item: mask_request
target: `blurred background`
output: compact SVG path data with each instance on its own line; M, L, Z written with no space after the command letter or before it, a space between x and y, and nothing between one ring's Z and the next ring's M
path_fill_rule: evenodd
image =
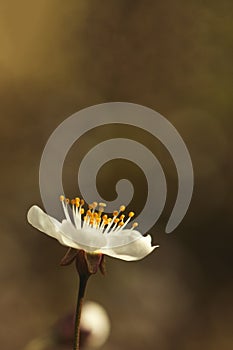
M193 161L195 180L193 199L184 220L171 235L166 235L164 231L177 194L177 178L174 165L166 149L147 134L135 132L132 128L99 128L84 135L68 154L64 169L64 180L67 196L77 196L77 164L89 149L102 140L111 137L128 137L142 143L153 151L162 164L168 183L168 198L163 214L150 233L160 248L141 262L129 263L107 258L107 276L97 275L91 278L86 297L103 305L111 318L111 336L102 349L195 350L233 349L232 326L233 316L232 295L233 291L232 268L232 134L232 78L233 2L229 0L217 1L176 1L84 0L67 2L56 0L34 2L27 0L0 0L0 32L1 50L0 54L1 162L1 219L0 310L0 343L3 350L22 349L33 339L47 332L57 320L73 310L75 306L78 281L74 266L60 268L59 263L66 250L56 242L30 227L26 221L26 212L33 203L42 206L39 192L38 173L41 154L49 136L64 119L83 108L96 104L113 101L131 102L147 106L159 112L172 122L186 143ZM114 199L114 183L123 176L130 179L135 186L135 196L129 208L139 213L146 198L146 183L142 172L134 165L125 161L114 161L100 169L99 187L107 200Z

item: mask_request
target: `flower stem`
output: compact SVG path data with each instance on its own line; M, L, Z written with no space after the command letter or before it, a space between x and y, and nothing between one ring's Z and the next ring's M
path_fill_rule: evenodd
M75 322L74 339L73 350L79 350L80 348L80 324L81 314L84 297L85 292L87 283L89 276L87 275L80 275L79 289L78 296L76 311Z

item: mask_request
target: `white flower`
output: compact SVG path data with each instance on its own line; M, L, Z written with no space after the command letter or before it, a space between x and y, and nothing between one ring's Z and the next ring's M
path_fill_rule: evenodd
M121 206L119 211L114 211L111 219L107 215L103 215L105 204L100 202L99 205L95 202L91 204L86 212L83 207L84 200L77 198L70 201L61 196L61 201L65 216L64 220L60 222L47 214L37 206L32 206L29 210L27 216L28 222L37 229L58 240L62 245L76 249L83 250L89 253L95 253L104 254L116 258L129 261L142 259L153 251L157 246L151 246L151 235L144 236L138 231L134 229L139 225L135 222L130 229L124 229L135 213L130 212L125 222L124 221L125 215L121 214L125 209L125 206ZM69 214L70 206L70 202L72 209L72 215Z

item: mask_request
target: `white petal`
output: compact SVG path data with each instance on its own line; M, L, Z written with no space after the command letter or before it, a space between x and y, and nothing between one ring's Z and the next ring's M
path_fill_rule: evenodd
M30 224L34 227L52 237L56 239L63 245L75 248L77 248L77 245L72 242L71 240L64 236L62 232L60 230L61 223L54 218L45 213L44 211L37 206L33 205L29 210L27 214L27 219Z
M143 237L141 233L139 231L130 229L123 229L125 230L121 230L104 234L107 240L107 243L105 247L103 248L111 248L128 245L128 244L133 242L142 237Z
M117 246L116 246L112 248L102 248L101 251L103 254L116 258L128 261L140 260L150 254L154 249L158 247L159 246L152 246L151 243L152 239L150 235L145 236L147 237L141 236L142 237L136 239L125 245Z
M60 229L65 236L69 239L73 241L79 248L91 252L98 250L102 247L106 246L106 241L107 243L106 237L101 233L95 229L90 227L89 228L79 229L75 228L73 224L66 220L63 220Z

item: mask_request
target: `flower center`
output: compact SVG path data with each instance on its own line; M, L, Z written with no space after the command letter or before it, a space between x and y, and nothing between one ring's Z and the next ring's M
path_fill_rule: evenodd
M77 229L86 228L93 228L103 233L108 233L113 232L120 231L125 228L131 219L135 215L133 211L129 212L127 219L123 213L126 208L124 205L121 205L118 211L114 211L110 217L106 214L104 214L104 210L107 204L101 203L94 202L88 205L88 209L84 209L85 201L77 197L73 199L66 198L61 194L60 199L66 219L71 222L71 218L69 212L69 208L73 209L72 210L73 216L73 220L75 225ZM138 223L134 222L131 229L137 228Z

